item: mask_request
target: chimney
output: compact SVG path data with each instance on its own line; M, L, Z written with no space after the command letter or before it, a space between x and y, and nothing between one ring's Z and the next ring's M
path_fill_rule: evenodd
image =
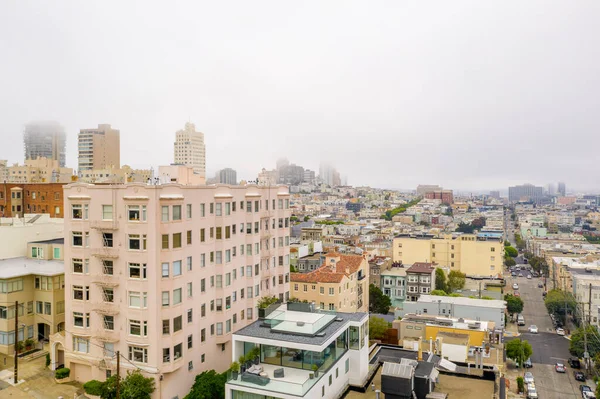
M419 337L418 344L418 358L417 360L421 361L423 360L422 351L422 339L423 338Z

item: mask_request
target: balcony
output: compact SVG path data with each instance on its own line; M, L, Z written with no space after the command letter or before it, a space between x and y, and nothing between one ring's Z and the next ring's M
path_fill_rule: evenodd
M277 366L269 364L260 363L259 365L263 370L260 375L252 374L247 372L238 374L234 380L234 374L229 371L227 375L227 383L239 387L259 389L263 391L267 391L302 397L315 385L324 374L319 372L319 377L310 378L311 374L314 375L313 371L294 368ZM275 377L274 371L278 369L283 370L283 377Z
M94 276L94 278L93 283L101 287L113 288L118 286L119 284L119 277L111 274L99 274Z
M111 343L118 342L120 336L119 332L115 330L97 329L94 333L94 337L98 340L103 342L107 342ZM105 357L109 356L105 353L104 355ZM103 352L104 352L108 352L104 350Z
M117 248L109 247L96 247L91 249L91 254L96 257L106 259L115 259L119 257L119 252Z
M90 226L92 229L103 230L117 230L118 228L118 221L114 220L93 220L90 222Z
M119 313L119 307L116 303L108 302L98 302L100 303L95 303L92 310L100 314L105 315L118 315Z

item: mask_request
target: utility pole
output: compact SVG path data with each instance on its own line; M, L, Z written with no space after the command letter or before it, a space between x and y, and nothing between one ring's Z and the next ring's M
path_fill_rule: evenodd
M14 352L14 379L13 381L15 385L17 384L18 380L18 349L17 351L18 343L18 316L19 310L18 312L19 302L15 301L15 333L14 347L15 345Z
M117 356L116 365L116 399L120 399L120 351L116 351L116 358Z
M586 322L585 309L585 305L582 304L583 311L582 318L583 322L584 340L584 363L585 365L586 375L589 371L589 355L587 343L587 331Z
M589 287L589 296L588 307L589 311L588 316L588 324L592 325L591 324L592 298L592 285L590 282Z

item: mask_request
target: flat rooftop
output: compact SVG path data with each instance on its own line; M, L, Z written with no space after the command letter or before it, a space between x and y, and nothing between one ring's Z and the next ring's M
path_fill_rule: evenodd
M274 311L266 318L262 320L258 320L251 324L237 331L234 335L290 342L320 346L333 336L337 335L338 331L347 327L347 323L351 321L358 322L368 317L367 313L329 313L288 311L285 304Z
M488 300L475 298L461 297L438 296L428 295L422 295L418 298L417 303L437 303L441 300L441 303L448 303L452 304L473 306L478 307L482 307L504 309L505 307L505 300Z
M476 378L444 374L440 373L438 377L439 381L436 385L433 392L440 392L448 394L449 398L471 399L492 398L494 393L494 381L490 381ZM373 378L372 382L375 386L375 390L368 389L365 393L349 390L344 397L346 399L377 399L376 390L381 390L381 374L383 367L380 367ZM380 394L380 398L384 398L384 394Z
M46 276L53 276L63 274L65 269L64 261L60 260L46 260L32 259L24 257L20 257L18 258L4 259L0 261L0 279L9 279L34 274Z

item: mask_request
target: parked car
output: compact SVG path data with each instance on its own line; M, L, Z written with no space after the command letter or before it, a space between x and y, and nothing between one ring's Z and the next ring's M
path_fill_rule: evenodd
M538 396L536 388L534 384L532 383L527 385L527 399L538 399Z
M520 293L517 291L515 291L513 295L519 297L520 297Z
M596 397L594 393L590 387L582 384L581 386L580 384L580 389L582 396L583 399L595 399Z
M560 363L556 363L555 366L555 368L556 372L560 373L564 373L566 372L566 368L565 368L564 364Z
M583 373L580 371L574 371L574 377L576 381L580 381L585 382L586 380L584 373Z
M519 277L523 277L523 273L519 273L518 275Z
M557 328L556 329L556 333L559 335L564 336L565 334L565 332L563 328L559 327Z
M525 384L529 384L534 382L534 377L532 373L531 372L527 372L525 373L524 374L524 380Z
M527 279L532 279L532 276L531 275L527 275Z
M516 277L517 276L516 272L512 272L511 275L512 277Z
M530 325L529 330L530 333L537 334L538 332L538 327L535 325Z
M543 283L539 282L541 283L538 283L538 288L543 288L544 287Z
M531 368L533 367L532 363L531 358L529 358L523 363L523 367L526 368Z
M515 290L518 290L519 288L518 284L516 283L514 283L512 287L514 291Z
M546 297L547 293L547 292L544 291L542 294L543 297Z
M568 361L569 366L574 369L579 369L581 368L581 364L578 358L569 358Z

